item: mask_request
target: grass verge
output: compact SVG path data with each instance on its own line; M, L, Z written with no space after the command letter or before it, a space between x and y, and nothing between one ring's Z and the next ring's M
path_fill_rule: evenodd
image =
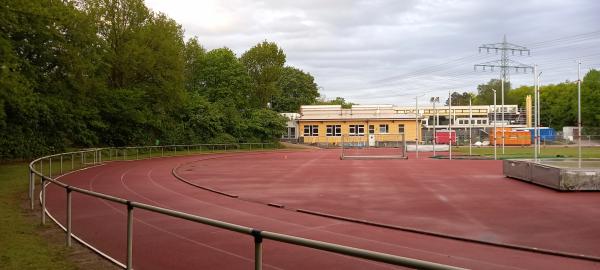
M22 163L4 164L0 165L0 248L0 269L77 269L76 265L67 259L68 250L64 247L50 242L42 236L47 230L37 222L34 214L24 208L26 198L27 200L28 178L27 163Z
M540 158L578 158L578 151L577 147L547 146L543 146L540 151ZM498 146L496 150L498 158L504 159L517 158L533 158L533 148L531 147L510 146L505 147L505 153L502 155L502 147ZM582 158L600 158L600 147L582 147ZM494 147L472 147L472 153L475 155L487 156L494 157ZM453 151L463 154L469 154L469 147L460 146L462 147L453 147Z

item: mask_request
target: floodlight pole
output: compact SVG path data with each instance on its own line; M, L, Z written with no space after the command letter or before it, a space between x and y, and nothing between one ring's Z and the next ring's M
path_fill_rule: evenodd
M537 76L537 104L536 108L537 116L537 126L536 124L537 130L537 150L538 159L541 153L541 133L540 129L541 121L541 112L540 105L541 101L540 90L541 86L540 79L542 72L540 72Z
M582 156L581 151L581 131L582 127L581 122L581 82L580 73L581 61L578 61L578 112L578 118L577 122L578 126L578 167L581 168L581 160Z
M432 97L430 100L433 105L433 154L435 157L435 123L436 119L435 118L437 114L437 111L435 109L435 97Z
M497 160L497 136L496 127L497 117L496 98L496 91L495 89L491 89L493 90L494 98L494 103L493 107L494 115L493 135L494 139L494 160Z
M502 101L501 110L501 116L502 124L501 122L502 134L502 153L504 156L505 152L505 125L504 120L505 122L504 113L505 109L504 100L504 91L505 91L504 87L505 82L504 77L502 77L501 82L502 83L501 88L502 93L501 94L501 103Z
M533 65L533 104L535 104L535 109L533 115L533 159L536 163L537 161L537 117L538 119L537 112L537 65Z
M469 156L473 155L472 154L472 99L470 96L469 101Z
M449 117L449 125L448 123L449 131L449 160L452 160L452 116L451 112L452 104L451 91L449 91L448 113Z
M418 147L419 141L419 133L418 114L418 96L416 96L415 111L415 118L416 128L415 126L416 132L415 137L416 155L416 159L419 159L419 151Z

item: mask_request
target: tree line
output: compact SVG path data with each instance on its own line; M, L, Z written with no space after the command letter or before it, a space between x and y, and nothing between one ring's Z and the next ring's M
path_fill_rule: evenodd
M286 54L274 42L262 41L238 57L230 48L205 49L196 37L185 41L182 26L164 14L154 12L146 7L143 0L86 0L72 1L50 0L27 1L23 0L7 0L0 4L0 159L26 158L76 147L195 143L222 143L271 141L279 138L285 127L285 119L277 113L298 111L300 105L316 103L319 97L317 85L309 73L286 64Z
M540 86L540 108L541 112L540 117L541 125L551 127L561 131L563 126L577 126L577 82L566 81L561 83L544 85ZM591 69L582 79L581 88L582 125L584 126L583 133L585 134L596 135L600 134L600 93L600 71ZM488 83L478 85L477 92L455 92L451 93L453 106L467 106L470 98L473 105L490 105L494 104L493 89L497 91L496 98L496 103L501 105L501 80L497 79L492 79ZM533 103L534 90L534 86L523 86L513 89L510 82L505 82L505 104L516 104L520 107L525 107L526 96L531 94Z

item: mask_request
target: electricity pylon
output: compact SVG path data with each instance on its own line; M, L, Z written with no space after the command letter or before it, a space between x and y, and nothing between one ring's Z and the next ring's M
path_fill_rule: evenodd
M475 70L479 67L486 71L486 68L488 68L493 72L495 68L500 68L501 73L501 77L505 82L510 81L510 69L514 69L517 74L520 70L527 74L527 69L533 70L533 67L510 59L509 51L514 56L517 52L521 57L525 52L528 56L531 54L529 49L523 46L518 45L506 42L506 35L504 35L503 41L499 43L482 44L479 48L480 54L484 49L488 53L493 50L496 54L500 51L501 57L500 59L482 63L473 65Z

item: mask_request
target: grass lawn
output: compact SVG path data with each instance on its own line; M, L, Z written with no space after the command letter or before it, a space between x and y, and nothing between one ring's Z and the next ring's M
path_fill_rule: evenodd
M0 269L76 269L75 264L67 259L67 249L63 246L51 243L41 235L45 229L37 222L33 222L34 218L32 213L24 209L24 203L27 196L28 184L28 176L27 163L16 163L12 164L0 164Z
M543 146L540 151L541 153L541 158L556 158L557 156L569 158L577 158L578 154L578 150L577 147L551 146ZM531 147L510 146L505 147L505 154L502 154L502 146L497 146L497 154L498 158L533 158L533 148ZM582 147L582 158L600 158L600 147ZM494 147L472 147L472 152L474 155L491 156L493 157L494 153ZM469 147L461 146L459 147L453 147L453 151L463 154L469 154Z

